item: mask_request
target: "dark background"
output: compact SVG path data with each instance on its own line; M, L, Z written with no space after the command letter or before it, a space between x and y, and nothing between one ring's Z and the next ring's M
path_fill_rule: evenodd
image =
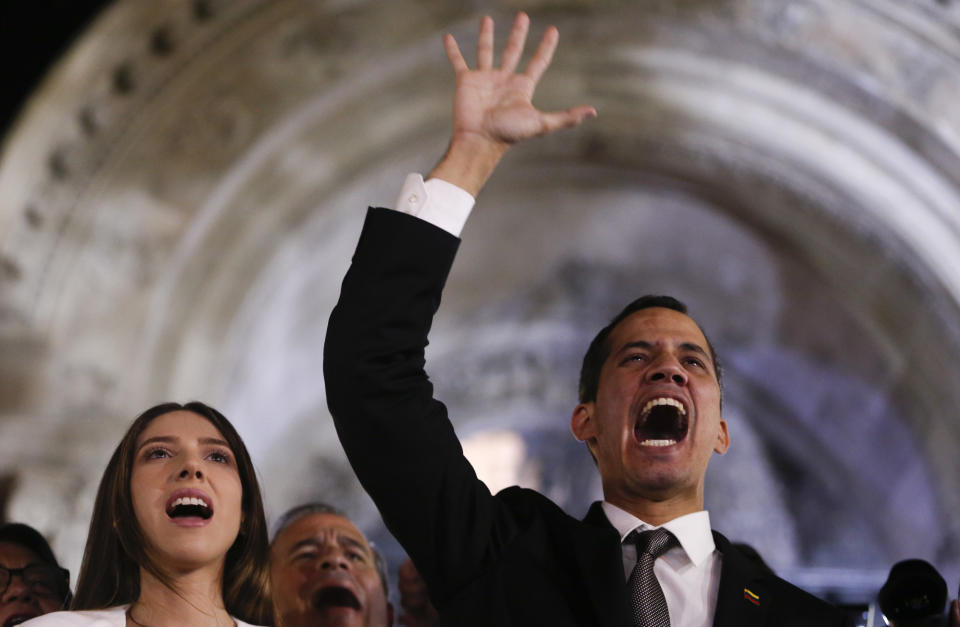
M0 136L4 135L31 92L49 68L110 0L0 0L0 75L2 82L0 93Z

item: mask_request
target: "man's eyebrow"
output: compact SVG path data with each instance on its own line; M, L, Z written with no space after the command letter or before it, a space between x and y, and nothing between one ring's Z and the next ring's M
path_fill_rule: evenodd
M709 354L704 348L699 345L695 343L686 342L680 344L680 348L686 350L690 351L695 352L704 356L704 357L711 358Z
M684 342L678 345L680 349L697 353L709 359L712 359L711 355L700 345L692 342ZM630 349L638 348L647 350L653 348L653 344L643 340L636 340L625 344L617 350L617 353L623 352Z
M341 544L350 546L357 549L361 550L365 554L369 555L371 552L367 545L351 537L347 536L341 536L340 540Z
M365 543L348 536L340 536L337 541L343 546L348 546L359 550L368 555L372 552ZM317 538L311 537L299 541L290 547L287 553L293 553L299 549L305 547L319 547L323 543Z
M288 550L288 554L291 554L295 552L299 549L307 546L314 547L319 546L320 542L316 539L311 537L312 538L307 538L296 543Z
M36 567L46 567L50 569L51 565L43 561L31 561L26 564L22 567L23 569L27 568ZM0 563L0 567L7 568L10 570L19 570L17 569L11 569L4 565Z
M633 348L650 349L653 347L653 344L646 341L639 340L635 341L629 342L620 347L616 352L619 353Z

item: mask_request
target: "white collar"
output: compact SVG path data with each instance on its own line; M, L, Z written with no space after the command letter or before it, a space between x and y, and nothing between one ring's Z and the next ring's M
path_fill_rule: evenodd
M716 548L710 525L709 514L705 509L673 519L660 526L670 531L678 539L680 546L694 566L698 566L713 553ZM645 522L628 512L608 502L604 501L601 508L609 521L617 530L620 534L622 543L634 529L646 530L658 528Z

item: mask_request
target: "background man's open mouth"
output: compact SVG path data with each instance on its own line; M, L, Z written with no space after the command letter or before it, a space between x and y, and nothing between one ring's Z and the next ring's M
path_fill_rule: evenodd
M327 586L317 591L314 596L313 601L313 605L315 609L326 609L334 607L345 607L360 610L361 606L359 601L355 594L350 590L346 588L338 586Z

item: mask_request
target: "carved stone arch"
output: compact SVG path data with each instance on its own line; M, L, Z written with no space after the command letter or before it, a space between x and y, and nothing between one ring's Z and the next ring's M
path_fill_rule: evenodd
M445 144L451 79L438 37L449 30L470 49L479 15L490 10L502 24L516 8L530 11L536 29L552 21L562 32L561 48L536 98L545 108L592 103L601 113L590 125L516 148L483 194L467 228L429 354L437 385L464 435L515 424L539 468L539 479L574 511L596 496L596 484L548 474L561 458L581 477L592 470L582 447L563 443L581 352L596 329L637 293L667 291L687 301L726 360L733 450L713 463L708 501L714 521L731 537L752 542L783 573L817 591L863 601L897 558L924 557L956 582L960 569L959 389L960 215L957 211L960 164L960 9L953 2L825 0L427 2L423 1L160 0L114 3L94 21L39 86L5 139L0 169L0 472L18 475L6 512L56 533L55 546L75 569L97 478L118 436L138 410L161 399L203 397L233 418L256 455L272 515L302 498L321 496L352 509L370 530L377 517L346 466L327 416L319 376L322 335L367 204L390 204L405 172L428 169ZM840 550L862 529L860 551ZM816 522L840 528L814 539Z

